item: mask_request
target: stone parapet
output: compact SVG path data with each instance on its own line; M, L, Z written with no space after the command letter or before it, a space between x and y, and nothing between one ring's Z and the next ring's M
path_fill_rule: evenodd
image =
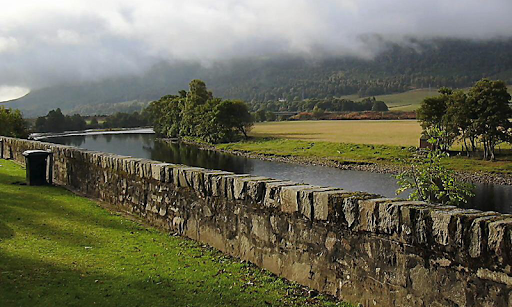
M34 149L51 150L54 155L53 178L55 182L79 193L116 205L125 210L142 217L157 227L180 234L210 245L228 254L250 261L279 275L348 301L361 303L365 306L512 306L512 216L503 214L380 197L376 195L327 187L321 187L268 178L166 163L111 154L40 142L1 137L4 144L3 158L24 162L23 151Z

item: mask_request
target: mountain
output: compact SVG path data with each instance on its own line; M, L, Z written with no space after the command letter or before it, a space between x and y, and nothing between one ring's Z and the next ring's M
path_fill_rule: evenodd
M412 89L430 87L434 88L444 86L459 88L470 86L476 81L484 77L503 80L512 84L512 40L477 41L445 39L417 40L411 39L405 44L388 43L378 55L369 60L352 57L334 57L324 58L288 56L243 59L214 63L207 67L194 63L183 63L172 66L166 63L161 63L153 67L143 75L118 78L80 84L62 85L32 91L29 95L6 105L21 109L27 117L32 117L44 114L49 110L59 107L66 113L99 114L110 113L120 110L132 110L142 108L146 103L167 94L173 94L182 89L186 89L189 81L195 78L204 80L215 96L250 101L264 101L282 99L289 101L306 98L321 98L357 94L361 97L402 92Z

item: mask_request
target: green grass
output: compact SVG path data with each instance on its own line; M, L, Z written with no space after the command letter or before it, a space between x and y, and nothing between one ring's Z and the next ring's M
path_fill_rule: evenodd
M347 305L331 301L325 297L307 298L302 287L287 282L251 265L223 255L219 252L183 238L170 236L143 225L118 213L110 212L90 200L76 196L60 187L32 187L20 184L24 179L24 170L11 162L0 159L0 306L226 306L301 306L305 305L324 306Z
M215 145L218 149L233 150L257 154L272 155L286 157L290 156L311 159L326 159L340 162L357 163L376 163L381 164L404 165L404 162L411 157L416 148L399 146L342 143L319 141L314 141L274 138L261 138L257 137L249 140L241 142ZM478 158L468 158L463 156L449 157L442 160L443 165L453 170L467 172L480 172L506 174L512 174L512 152L508 150L503 153L498 153L497 162L485 161Z
M347 143L339 143L319 141L311 141L268 138L254 138L247 141L235 143L221 144L217 145L218 149L235 150L249 152L259 154L283 156L290 156L310 158L317 158L328 159L341 162L362 163L373 163L377 162L392 163L411 156L411 149L404 147L380 145L353 144Z

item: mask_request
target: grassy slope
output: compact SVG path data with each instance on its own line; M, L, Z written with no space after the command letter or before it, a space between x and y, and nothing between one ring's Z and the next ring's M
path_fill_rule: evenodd
M252 266L224 256L220 253L180 237L171 237L153 229L144 227L115 213L111 213L89 200L76 196L62 188L52 187L31 187L12 183L24 181L24 170L11 162L0 160L0 244L0 306L174 306L257 306L278 305L301 306L309 302L318 306L336 305L322 297L311 299L302 298L303 290Z
M415 110L419 107L421 103L426 97L435 96L438 94L438 89L434 88L431 89L425 88L421 89L417 89L401 93L382 95L375 96L377 100L380 100L385 102L391 110L396 111L410 111ZM349 99L358 101L362 99L356 95L349 95L340 97L341 98ZM508 86L509 93L512 93L512 85ZM468 91L470 88L464 88L463 91Z

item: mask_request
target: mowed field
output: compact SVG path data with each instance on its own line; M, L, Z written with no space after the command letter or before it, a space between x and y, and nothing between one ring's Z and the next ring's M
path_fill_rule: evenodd
M421 133L421 127L417 121L413 120L399 120L387 121L365 120L324 120L320 121L291 121L259 123L255 124L250 134L256 137L274 137L281 138L344 143L405 146L418 146Z

